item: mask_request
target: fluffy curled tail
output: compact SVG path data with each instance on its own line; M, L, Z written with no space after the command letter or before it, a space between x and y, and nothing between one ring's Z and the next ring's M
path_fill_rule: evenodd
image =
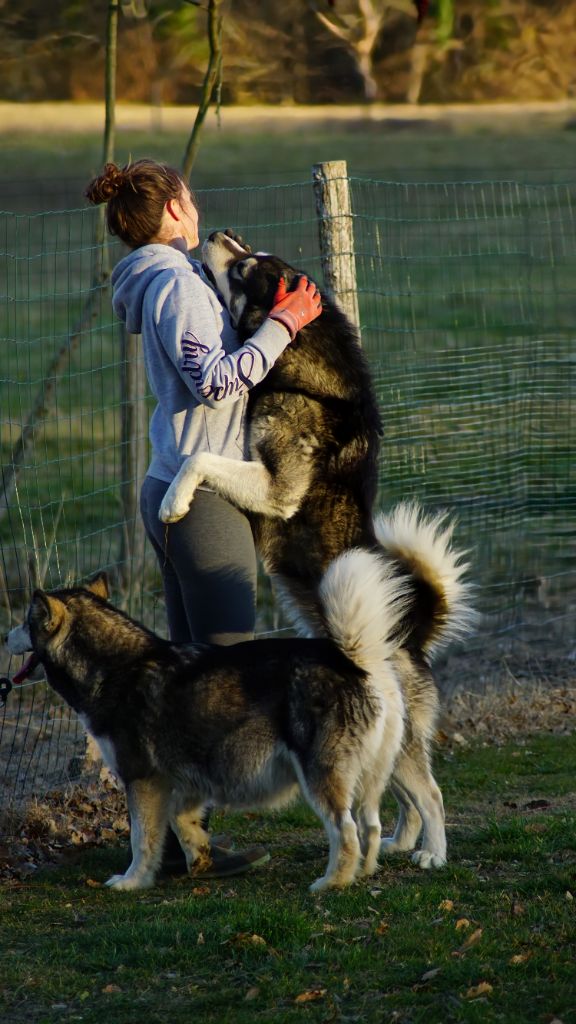
M402 628L412 598L411 581L398 575L395 565L388 565L381 555L364 549L354 548L344 552L329 565L318 589L326 632L343 652L358 666L371 675L381 675L383 666L401 645L403 637Z
M396 562L396 568L412 585L412 600L409 604L406 617L401 625L407 645L413 644L428 660L449 642L459 639L471 631L477 617L470 603L472 588L463 578L469 567L464 559L465 553L455 549L452 544L454 524L448 521L446 513L428 515L415 503L401 503L388 514L378 516L374 524L377 539L388 558Z

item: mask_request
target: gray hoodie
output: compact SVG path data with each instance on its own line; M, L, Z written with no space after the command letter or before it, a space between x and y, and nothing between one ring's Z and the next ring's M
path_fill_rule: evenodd
M170 483L186 457L201 450L240 460L247 457L247 428L245 412L249 389L263 379L290 341L289 333L279 322L269 320L240 348L226 309L203 275L200 262L168 245L153 243L136 249L118 263L112 273L114 310L130 333L141 334L148 382L157 402L150 424L152 459L147 475Z

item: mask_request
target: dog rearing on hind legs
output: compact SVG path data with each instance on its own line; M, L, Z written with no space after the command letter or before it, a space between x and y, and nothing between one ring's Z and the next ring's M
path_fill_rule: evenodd
M399 819L393 838L382 840L382 853L413 850L421 832L423 841L413 860L423 868L438 867L446 862L446 843L442 797L431 770L430 749L440 702L430 667L431 656L445 644L466 634L473 621L463 558L452 546L452 529L443 515L426 516L416 505L403 505L374 521L373 504L376 490L380 419L369 371L352 325L334 303L322 295L322 315L300 331L262 382L249 391L248 412L252 461L241 463L203 452L186 460L166 493L159 515L166 524L185 516L196 489L202 482L249 514L259 552L276 590L301 635L320 636L326 632L317 593L322 575L332 560L352 547L374 552L410 590L400 628L402 641L393 659L407 705L405 739L392 774L392 788L399 805ZM276 256L253 253L237 236L216 231L202 248L205 268L226 303L241 340L252 335L271 309L280 277L291 287L299 273Z

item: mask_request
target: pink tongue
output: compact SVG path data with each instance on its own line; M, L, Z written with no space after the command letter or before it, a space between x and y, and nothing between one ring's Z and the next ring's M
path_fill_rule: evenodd
M22 683L31 673L38 664L38 660L35 654L32 653L18 672L13 677L13 684L18 685Z

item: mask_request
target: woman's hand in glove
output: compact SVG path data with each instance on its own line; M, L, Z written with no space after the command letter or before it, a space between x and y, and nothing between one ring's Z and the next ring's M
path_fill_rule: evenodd
M317 286L305 276L301 276L293 290L287 291L286 281L283 277L280 279L274 299L274 304L268 315L271 319L278 320L287 328L292 341L300 330L319 316L322 312L321 297Z

